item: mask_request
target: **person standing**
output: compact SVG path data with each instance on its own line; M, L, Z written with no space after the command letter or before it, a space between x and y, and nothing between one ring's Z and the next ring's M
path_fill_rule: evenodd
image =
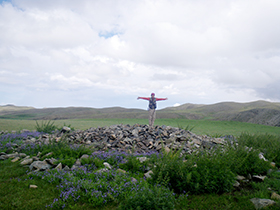
M168 100L166 99L168 98L157 98L155 97L155 93L151 93L151 97L138 97L137 100L139 99L148 100L149 102L148 111L149 109L149 126L152 127L154 123L156 116L156 110L157 106L156 101Z

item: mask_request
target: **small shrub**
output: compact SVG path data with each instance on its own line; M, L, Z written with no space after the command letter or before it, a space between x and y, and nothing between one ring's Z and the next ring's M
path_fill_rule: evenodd
M136 156L133 156L131 155L126 158L127 160L127 162L125 163L121 163L119 164L119 168L123 169L127 171L129 171L133 173L141 172L145 172L145 168L147 167L148 162L146 161L145 160L142 164L137 158L136 160Z
M121 204L119 207L120 210L147 210L145 209L154 210L170 210L174 209L175 205L175 194L174 194L167 188L157 185L159 186L151 186L153 187L144 186L139 190L136 193L135 191L129 195L127 197Z
M233 188L234 179L235 175L225 163L222 156L219 154L213 154L200 157L197 161L197 167L193 167L193 169L190 173L190 181L185 184L194 190L192 191L197 194L206 193L218 193L218 194L226 192L230 192Z
M265 134L254 134L242 133L238 139L238 143L243 146L251 147L255 149L257 149L264 153L264 156L271 161L275 162L276 163L276 167L280 167L280 135L276 136L277 135Z
M264 180L265 183L269 184L270 188L274 190L275 191L279 194L280 192L280 173L277 169L277 171L275 171L268 175L269 178Z
M196 155L189 155L188 159L185 163L182 157L180 157L180 151L175 152L171 151L163 154L163 158L158 160L152 179L153 183L159 183L169 187L177 193L183 193L185 190L193 194L208 193L220 193L227 192L231 191L234 181L235 174L231 171L229 166L225 162L222 151L217 150L210 152L201 151Z
M40 153L43 149L45 145L41 145L33 143L31 143L29 144L23 145L19 147L18 151L24 153L28 155L37 155L39 151Z
M62 159L56 162L59 163L60 162L63 166L67 166L66 165L71 168L74 164L76 161L76 159L72 157L69 157Z
M57 129L58 128L54 125L54 121L50 122L52 121L50 120L47 122L42 121L40 126L39 124L36 120L36 125L35 127L38 132L51 133Z
M178 124L177 127L184 130L188 131L192 131L195 127L196 126L192 126L188 125L184 128L182 125Z
M102 168L104 167L103 162L105 161L98 159L100 158L91 157L89 158L85 158L81 160L81 164L84 165L91 165L93 164L97 169Z
M175 152L171 151L168 153L164 151L162 156L163 157L158 159L158 160L155 164L156 167L153 170L152 180L151 182L156 184L160 184L170 188L179 193L185 190L183 186L181 184L185 178L186 174L188 165L183 162L183 158L181 157L180 156L180 151Z
M253 175L257 174L266 174L269 168L270 168L270 164L269 161L265 161L259 158L259 155L260 151L258 150L250 149L244 146L238 146L234 147L228 147L224 155L225 159L227 160L226 164L229 165L230 169L235 173L239 175L247 176L249 174Z

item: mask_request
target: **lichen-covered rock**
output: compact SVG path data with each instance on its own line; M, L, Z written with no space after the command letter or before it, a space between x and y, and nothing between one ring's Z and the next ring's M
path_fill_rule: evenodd
M16 162L21 159L19 158L21 157L15 157L15 158L10 161L12 162Z
M153 174L153 171L149 170L151 171L146 172L144 175L145 178L151 178L151 174Z
M272 200L268 199L253 198L249 200L254 204L254 205L256 209L260 209L264 208L268 206L274 205L276 202Z
M33 158L27 158L29 159L25 159L19 164L24 165L28 165L32 163L33 162Z
M60 163L54 168L57 169L59 171L63 170L62 169L62 164Z
M46 170L52 168L52 166L45 161L35 161L29 166L30 170Z

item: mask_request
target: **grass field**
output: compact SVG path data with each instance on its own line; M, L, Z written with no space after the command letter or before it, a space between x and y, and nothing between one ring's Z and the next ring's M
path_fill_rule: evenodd
M225 152L212 150L213 153L200 153L200 155L186 155L187 163L180 154L171 152L162 156L149 156L148 161L141 163L134 157L130 157L126 163L119 163L120 155L108 152L104 155L95 157L90 149L83 147L72 148L68 143L54 143L40 147L29 147L22 151L28 155L33 156L40 152L44 154L48 153L50 148L57 153L54 158L60 157L60 161L65 164L80 157L80 153L91 155L92 159L82 163L86 170L81 169L67 173L53 170L28 175L29 169L19 164L19 162L13 163L9 160L0 161L0 209L73 209L77 210L84 209L101 209L105 210L112 209L136 209L136 206L142 206L137 209L180 209L191 210L218 209L251 210L256 209L249 199L254 198L264 198L269 199L272 191L280 194L280 170L275 168L280 166L280 128L255 124L224 121L196 120L172 119L157 119L155 124L184 128L193 128L192 132L200 135L205 134L213 136L232 135L237 136L239 145L237 149L228 147ZM58 128L70 124L72 128L84 130L91 127L101 127L116 124L148 124L148 119L77 119L73 120L58 120L53 122ZM36 130L36 121L28 120L14 120L0 119L0 130L17 131L24 129ZM244 183L241 189L232 189L233 177L237 175L245 175L250 174L266 174L268 178L261 182ZM94 172L102 167L104 162L108 162L115 167L112 172L104 173L100 176ZM156 164L153 170L155 174L154 178L149 180L143 179L145 167ZM272 167L258 157L259 151L263 152L266 158L270 161L275 162L276 167ZM132 193L133 182L129 181L132 177L137 179L141 188ZM276 201L276 205L266 208L270 210L280 209L280 201ZM117 167L126 170L126 174L116 173ZM110 194L108 203L104 203L110 188L110 193L120 192L116 194ZM29 185L37 185L38 189L31 189ZM247 151L246 147L251 147L255 149ZM153 208L146 208L148 202ZM164 208L155 208L162 204ZM197 167L189 167L196 163ZM184 194L183 188L188 192ZM272 172L267 172L270 167ZM37 121L40 124L45 121ZM160 184L156 188L154 184ZM3 141L3 146L7 143Z
M280 127L275 127L256 124L249 123L245 123L233 121L221 121L199 120L175 119L158 119L155 121L155 125L167 125L175 127L187 128L185 127L193 128L191 131L199 135L209 135L213 136L226 135L231 135L238 136L242 133L246 132L252 134L265 134L280 135ZM83 130L87 129L91 127L98 127L108 126L116 124L128 124L132 125L137 124L148 124L148 119L73 119L71 120L57 120L53 123L58 126L69 125L73 128ZM36 121L32 120L22 120L0 119L0 131L6 131L11 132L12 130L19 131L23 129L34 130L36 125ZM43 121L38 121L39 124Z

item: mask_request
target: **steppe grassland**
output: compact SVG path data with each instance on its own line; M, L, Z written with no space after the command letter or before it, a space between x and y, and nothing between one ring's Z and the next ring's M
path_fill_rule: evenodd
M69 189L76 189L80 180L85 180L86 188L98 187L99 192L104 191L108 183L112 186L119 188L127 185L125 181L133 176L140 180L143 175L142 170L146 163L141 163L134 157L129 158L127 164L118 166L130 172L125 175L108 173L108 177L101 177L102 185L92 186L85 175L92 175L91 168L84 172L78 171L69 176L63 172L59 173L53 171L36 175L27 175L28 170L17 163L12 163L10 159L0 162L0 209L40 209L46 207L53 209L60 209L67 205L66 209L134 209L124 205L136 206L136 201L143 206L147 205L147 200L154 199L152 204L157 206L161 203L167 207L175 205L175 209L255 209L250 199L254 197L270 198L270 187L280 195L279 172L270 173L264 183L253 183L241 190L233 191L226 190L228 186L232 186L233 173L244 175L257 170L256 174L267 171L267 164L259 159L257 151L244 156L239 154L247 154L246 147L241 147L240 151L230 150L224 153L211 154L203 156L188 156L188 164L192 165L198 161L198 167L190 167L182 168L184 165L179 153L171 152L158 159L150 158L151 163L157 164L155 173L157 176L150 183L143 181L143 193L139 189L133 196L121 197L127 193L131 193L130 188L124 188L120 191L122 195L115 198L107 204L101 204L105 200L97 194L88 200L83 190L79 190L74 196L74 200L67 197ZM197 134L206 134L215 136L224 135L238 135L243 132L262 135L252 135L242 134L239 139L239 143L266 152L265 157L274 162L279 167L279 152L280 128L246 123L219 121L166 119L158 119L155 124L186 128L193 128L192 131ZM56 126L69 125L76 129L86 129L90 127L100 127L115 124L147 124L147 119L82 119L78 120L64 120L54 121ZM192 186L183 188L191 191L185 193L180 191L177 182L172 182L172 190L178 191L175 202L173 193L164 188L153 187L155 182L165 186L168 179L174 181L182 179L181 174L176 172L181 171L184 177L189 177L188 169L192 169L191 173L202 176L200 180L201 187ZM24 120L0 120L0 130L6 130L1 126L6 126L8 130L20 130L24 128L35 131L36 121ZM71 147L61 141L61 144L46 145L40 150L43 154L47 153L48 147L56 148L61 154L54 157L64 157L61 161L72 160L72 156L67 156ZM98 168L102 166L103 161L115 161L121 158L111 158L112 154L108 152L104 157L95 159L94 165ZM267 208L275 210L280 208L279 202L274 206ZM26 151L28 155L36 155L38 151ZM38 189L29 189L30 184L39 186ZM119 185L110 181L113 176L115 180L120 181ZM210 187L206 194L204 185ZM209 172L212 182L209 186ZM235 163L243 163L238 168ZM197 182L191 181L184 184L191 184ZM39 124L48 121L38 121ZM67 187L70 182L72 188ZM198 189L193 193L191 189ZM163 198L164 202L157 201ZM90 156L92 151L87 151ZM68 177L72 178L69 183ZM56 189L59 184L60 190ZM89 163L85 162L84 167ZM225 193L215 193L220 191ZM79 198L79 203L75 200ZM278 137L272 136L276 134Z
M214 136L231 135L238 136L245 132L252 134L265 134L280 135L280 127L275 127L263 125L249 123L245 123L232 121L222 121L200 120L176 119L156 119L155 125L165 125L175 127L179 127L185 129L186 127L191 128L193 133L200 135L209 135ZM87 129L91 127L99 127L108 126L116 124L128 124L132 125L137 124L148 124L148 119L69 119L67 120L57 120L53 121L55 125L59 126L66 125L71 125L72 128L83 130ZM23 129L35 130L36 124L36 120L23 120L19 119L15 120L7 119L0 119L0 131L6 131L10 132L14 130L15 131L19 131ZM39 120L38 123L47 122Z

